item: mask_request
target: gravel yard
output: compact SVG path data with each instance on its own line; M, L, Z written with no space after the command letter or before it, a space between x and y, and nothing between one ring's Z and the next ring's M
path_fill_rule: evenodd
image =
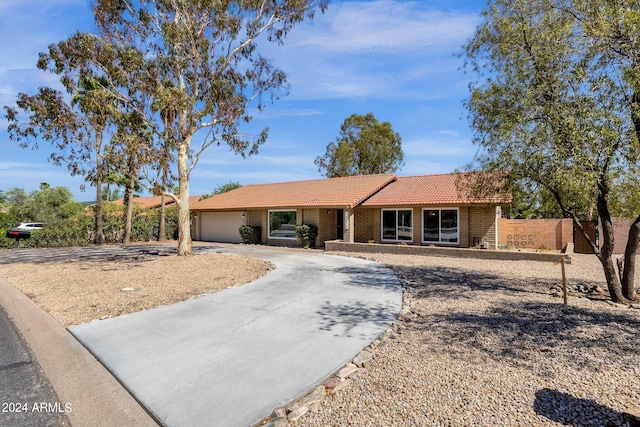
M560 266L541 262L477 260L421 256L361 255L392 267L412 295L410 319L401 332L372 350L375 357L370 367L357 373L351 385L324 400L321 405L290 425L311 426L625 426L622 413L640 407L640 310L606 304L606 294L573 292L566 308L561 297L551 295L561 282ZM85 261L0 265L0 277L6 278L66 326L168 304L251 281L273 268L270 264L253 259L205 253L190 257L156 256L112 261ZM567 270L569 284L591 289L597 285L606 289L601 267L594 256L575 255Z
M5 278L46 311L65 327L104 318L112 317L186 300L190 298L247 283L261 277L273 268L271 264L258 259L207 253L201 253L187 257L150 255L129 257L121 257L117 260L104 260L39 263L0 264L0 277Z
M365 255L393 267L413 295L412 304L413 318L399 335L376 348L372 365L358 373L352 384L331 397L292 425L301 426L624 426L623 412L640 407L640 310L606 304L604 296L597 300L583 299L578 291L571 294L567 308L562 303L562 298L551 296L551 288L561 283L560 266L549 263L517 261L494 261L394 255ZM594 256L576 255L566 271L570 285L583 284L586 288L598 285L606 289L600 265Z

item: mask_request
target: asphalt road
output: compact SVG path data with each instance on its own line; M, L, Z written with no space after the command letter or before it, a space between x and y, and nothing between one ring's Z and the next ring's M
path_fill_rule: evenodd
M65 402L60 402L54 393L27 345L2 307L0 309L0 426L40 427L45 426L70 426L65 411L74 410L68 403L65 407Z

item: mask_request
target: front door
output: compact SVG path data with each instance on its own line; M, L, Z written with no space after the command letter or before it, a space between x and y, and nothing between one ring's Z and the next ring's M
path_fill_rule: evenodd
M344 213L343 209L338 209L337 212L337 238L338 240L342 240L344 236L343 230L344 226Z

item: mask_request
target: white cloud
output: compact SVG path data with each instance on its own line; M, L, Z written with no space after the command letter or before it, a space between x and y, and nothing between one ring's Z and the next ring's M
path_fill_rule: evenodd
M436 10L430 7L427 2L380 1L332 3L325 15L317 15L314 20L303 24L289 35L283 46L275 47L265 44L263 53L287 74L291 87L288 99L388 98L401 99L423 99L434 91L426 82L449 78L462 64L454 55L472 34L479 20L477 14L455 11ZM444 95L443 87L437 87L438 94Z
M4 83L1 91L3 94L12 93L24 87L35 88L49 84L52 78L51 74L35 69L39 53L47 50L48 45L55 43L67 38L78 30L93 28L93 19L89 3L85 0L36 0L32 1L14 0L0 0L0 26L3 32L3 46L0 52L0 80L11 84Z
M317 110L305 108L297 108L293 109L281 108L277 110L271 108L267 108L262 111L255 109L251 109L250 113L254 119L260 119L264 120L280 118L293 117L304 117L320 115L325 114L325 112Z
M306 26L304 31L312 34L294 42L298 46L307 47L324 52L357 53L398 53L398 51L412 52L416 50L439 50L459 47L473 31L478 22L477 14L446 12L429 8L426 3L417 1L407 2L381 0L368 2L346 2L330 6L324 20L321 14L317 16L313 26Z

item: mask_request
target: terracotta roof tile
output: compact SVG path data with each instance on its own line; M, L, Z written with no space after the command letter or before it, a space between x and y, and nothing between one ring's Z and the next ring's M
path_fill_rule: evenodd
M380 175L366 175L279 183L247 185L219 195L214 196L191 205L191 210L220 210L313 207L344 207L353 208L385 186L397 178L392 174L382 174Z
M459 193L456 184L456 180L459 174L455 173L441 174L404 177L398 177L396 181L390 184L364 202L362 206L373 207L396 206L447 205L463 205L475 203L500 203L504 200L493 199L487 200L473 200L464 194Z

